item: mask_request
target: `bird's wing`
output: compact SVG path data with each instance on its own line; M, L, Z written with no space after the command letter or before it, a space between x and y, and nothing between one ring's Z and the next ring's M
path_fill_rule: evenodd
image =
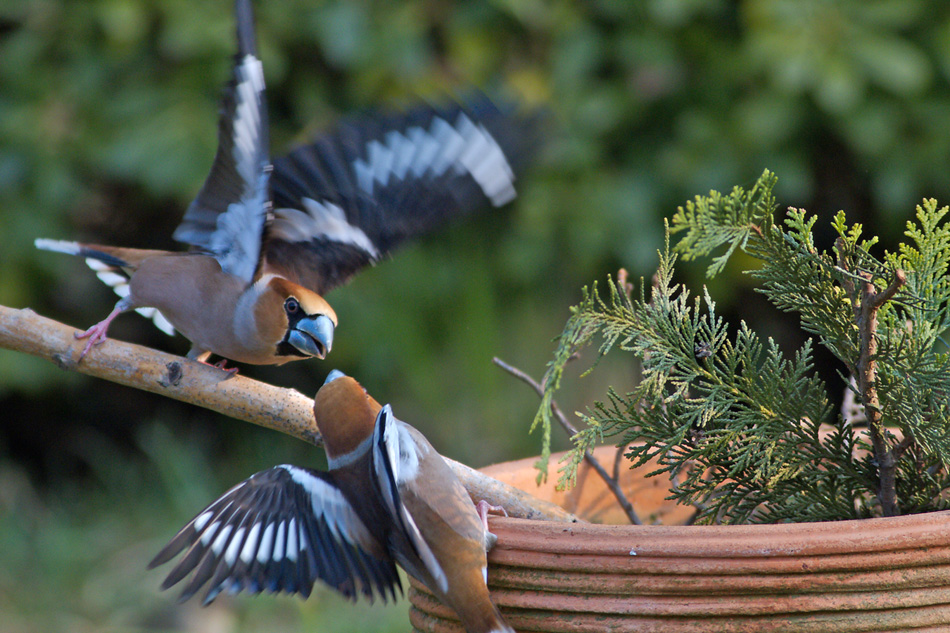
M422 535L411 514L401 499L400 487L405 485L418 474L420 457L417 451L415 442L392 413L391 407L387 404L382 408L377 416L373 444L373 463L374 471L386 508L392 517L396 527L411 545L415 552L439 587L444 593L449 589L446 575L431 548Z
M396 567L378 539L372 534L327 473L289 465L281 465L258 473L234 487L200 513L179 532L149 564L149 569L170 560L182 551L187 552L165 579L162 589L169 588L194 572L182 592L180 600L185 601L207 583L209 587L203 602L208 604L221 592L289 592L308 596L316 579L322 580L352 600L361 594L371 599L376 593L386 602L387 594L395 600L397 588L402 589Z
M210 173L198 195L189 207L174 234L175 239L213 254L224 270L248 282L252 281L259 264L263 234L270 212L269 178L271 169L268 152L268 125L264 94L265 84L262 64L256 53L253 17L249 0L236 0L238 48L232 78L224 91L219 122L219 144Z
M438 107L423 105L397 115L364 117L343 124L334 132L275 160L271 180L275 217L265 231L264 264L320 293L338 286L363 267L375 262L407 240L433 230L447 221L488 205L499 206L515 198L515 179L540 140L538 116L522 116L499 107L480 94L461 103Z
M426 488L426 495L403 496L405 504L417 515L423 506L427 511L439 516L442 522L456 534L474 542L485 543L485 529L470 495L462 483L445 461L418 430L406 424L405 428L413 439L421 454L427 457L420 461L420 478L439 481L440 485Z
M87 265L96 272L98 278L123 299L130 294L129 280L135 269L142 260L152 256L165 254L165 251L121 248L76 242L37 238L34 245L40 249L84 257ZM152 321L161 330L169 335L175 335L175 328L160 311L153 307L139 307L134 310Z

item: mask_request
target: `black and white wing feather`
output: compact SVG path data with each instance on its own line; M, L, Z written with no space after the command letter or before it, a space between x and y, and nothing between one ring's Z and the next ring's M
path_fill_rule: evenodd
M538 116L525 117L502 109L480 94L464 102L443 107L419 106L399 115L364 117L341 125L335 132L275 160L271 182L274 201L274 218L267 228L264 248L267 264L321 294L345 282L354 273L391 252L405 241L438 228L447 221L485 207L504 205L516 196L515 180L540 140Z
M181 223L173 235L176 240L190 244L214 255L224 270L248 282L252 281L259 264L263 233L270 213L268 132L263 68L256 52L253 18L249 0L236 0L238 50L231 80L225 89L219 121L219 144L210 173L197 197L188 208Z
M100 250L95 246L72 241L66 241L37 238L34 243L37 248L71 255L84 257L87 265L94 271L99 279L113 290L119 297L124 298L128 296L130 292L129 281L133 268L130 264L117 256ZM162 331L171 336L175 334L175 328L160 311L153 307L139 307L134 310L150 320Z
M392 413L391 407L388 403L381 410L377 416L373 442L373 468L384 504L392 517L396 527L408 542L442 592L448 592L448 581L445 573L427 542L422 535L415 521L400 497L400 488L416 477L419 471L420 457L416 443L406 428Z
M396 567L382 545L366 526L327 473L289 465L281 465L258 473L234 487L200 513L180 531L150 563L149 568L165 563L184 550L185 554L165 579L162 588L167 589L192 574L179 597L184 602L206 584L205 605L222 592L286 592L309 596L317 578L354 601L359 594L371 599L378 594L385 602L390 597L396 600L396 589L402 590Z

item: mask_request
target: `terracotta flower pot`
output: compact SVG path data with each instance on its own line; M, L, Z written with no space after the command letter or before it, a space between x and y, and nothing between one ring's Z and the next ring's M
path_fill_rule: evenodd
M852 632L912 630L918 633L950 630L950 512L858 521L746 526L698 526L668 525L685 519L691 512L662 501L666 493L661 479L642 480L649 468L626 473L623 483L642 518L660 517L667 525L620 525L568 524L491 517L490 526L500 539L489 556L489 583L494 600L517 631L567 632L642 631L658 632ZM616 518L605 510L611 504L600 480L583 472L580 490L556 494L552 483L536 488L531 459L485 468L486 473L564 505L586 519ZM436 601L422 586L412 582L410 620L416 632L463 633L454 613ZM614 449L601 449L601 459L610 463Z

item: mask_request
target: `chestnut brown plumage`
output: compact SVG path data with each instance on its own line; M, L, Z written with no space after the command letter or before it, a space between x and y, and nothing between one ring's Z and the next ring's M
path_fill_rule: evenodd
M464 627L471 633L512 632L491 600L486 584L487 550L492 537L466 491L437 452L419 431L395 418L389 405L381 406L352 378L333 370L314 399L314 416L325 442L329 473L284 464L257 474L227 492L199 514L155 557L150 566L161 564L188 550L162 585L167 588L193 573L182 594L185 600L207 583L206 604L221 592L285 591L308 596L317 578L348 596L394 596L399 583L394 562L428 586L436 596L456 611Z
M188 254L39 239L36 247L82 256L122 298L109 316L80 336L89 339L81 355L103 340L114 317L133 308L148 315L167 333L177 330L193 342L189 357L203 361L212 353L232 360L254 364L277 364L310 357L324 358L331 349L338 317L322 296L409 239L438 228L448 220L485 207L502 205L515 197L514 180L539 138L536 116L523 117L501 109L481 95L440 107L421 105L399 115L374 115L341 124L337 130L270 163L263 67L257 53L250 0L236 0L238 50L231 79L224 93L219 124L219 146L207 179L173 236L193 248Z

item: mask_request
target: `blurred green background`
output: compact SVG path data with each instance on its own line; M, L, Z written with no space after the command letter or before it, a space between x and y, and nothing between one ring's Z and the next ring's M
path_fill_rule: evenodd
M626 266L635 276L652 274L665 216L693 195L753 182L766 166L779 174L779 201L818 212L827 219L840 208L893 244L922 196L950 201L950 4L939 0L655 0L651 1L411 0L404 2L287 0L256 4L275 156L349 113L423 97L435 98L472 85L552 111L550 138L514 205L459 224L400 252L329 296L341 319L331 359L274 368L241 367L242 373L313 394L333 366L359 378L373 395L423 431L441 452L474 466L538 453L539 437L526 434L537 405L534 393L490 364L495 355L539 377L582 286ZM180 525L234 482L281 461L319 467L323 455L291 439L160 398L62 371L25 355L0 350L0 631L399 631L408 629L405 600L395 607L354 608L324 590L304 602L287 598L219 599L211 609L174 605L174 593L159 593L163 570L146 572L143 566ZM105 316L116 299L79 261L32 249L37 236L173 249L170 233L206 175L215 149L217 101L233 55L233 20L230 0L0 0L0 300L85 328ZM712 296L790 349L801 342L794 321L774 312L736 271L713 282ZM570 384L560 397L563 408L573 411L634 377L634 368L613 360L601 372ZM139 316L123 316L109 332L116 337L184 354L187 341L167 338ZM683 274L697 288L702 265Z

